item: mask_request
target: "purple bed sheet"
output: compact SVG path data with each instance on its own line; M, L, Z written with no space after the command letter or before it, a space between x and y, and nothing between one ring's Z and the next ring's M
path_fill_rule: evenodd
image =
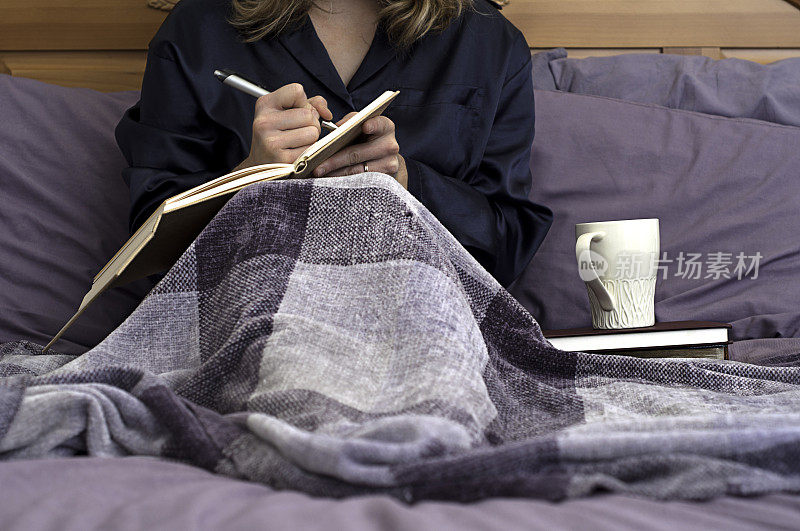
M354 530L377 529L409 530L430 529L527 529L711 529L796 528L800 519L800 496L774 495L752 498L725 497L705 502L663 502L612 495L605 495L559 503L514 499L493 499L471 504L430 502L408 505L386 496L371 496L341 500L312 498L300 493L275 491L262 485L225 478L184 464L144 457L123 458L81 458L7 462L0 465L0 515L4 530L61 529L65 530L110 529L343 529Z

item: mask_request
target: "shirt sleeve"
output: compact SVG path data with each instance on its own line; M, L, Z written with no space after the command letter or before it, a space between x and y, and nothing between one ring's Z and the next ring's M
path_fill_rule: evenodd
M140 226L162 201L174 195L229 172L236 163L231 164L228 155L231 151L232 139L226 136L226 131L214 123L205 113L197 95L198 88L193 76L178 61L179 54L170 43L151 43L139 102L125 113L115 131L117 142L129 165L122 174L131 191L130 227L132 232Z
M552 212L546 207L533 203L528 197L531 188L530 155L534 132L534 105L530 57L528 53L528 61L505 81L481 162L476 171L460 178L442 174L421 162L406 157L409 192L419 199L474 257L504 286L510 285L522 271L537 250L552 223Z

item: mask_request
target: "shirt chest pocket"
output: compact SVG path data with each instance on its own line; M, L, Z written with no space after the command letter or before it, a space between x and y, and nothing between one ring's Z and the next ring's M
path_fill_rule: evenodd
M483 92L480 88L463 85L440 85L431 90L423 90L412 88L399 88L399 93L385 113L396 124L396 137L403 155L426 164L444 175L456 177L465 173L481 157L480 111L483 101Z

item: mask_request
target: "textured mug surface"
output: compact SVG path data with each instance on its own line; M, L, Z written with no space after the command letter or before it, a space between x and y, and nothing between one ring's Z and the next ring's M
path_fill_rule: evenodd
M576 255L580 277L586 284L591 310L593 327L600 329L614 329L652 326L655 322L654 305L657 265L660 244L658 219L636 219L576 224Z

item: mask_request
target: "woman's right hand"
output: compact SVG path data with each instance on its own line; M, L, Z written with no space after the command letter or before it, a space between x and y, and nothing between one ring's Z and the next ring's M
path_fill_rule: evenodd
M238 170L259 164L276 163L293 163L304 150L319 139L321 131L320 118L331 121L333 117L324 98L319 95L308 99L301 84L293 83L282 87L275 91L260 97L256 102L252 133L250 155L234 169Z

